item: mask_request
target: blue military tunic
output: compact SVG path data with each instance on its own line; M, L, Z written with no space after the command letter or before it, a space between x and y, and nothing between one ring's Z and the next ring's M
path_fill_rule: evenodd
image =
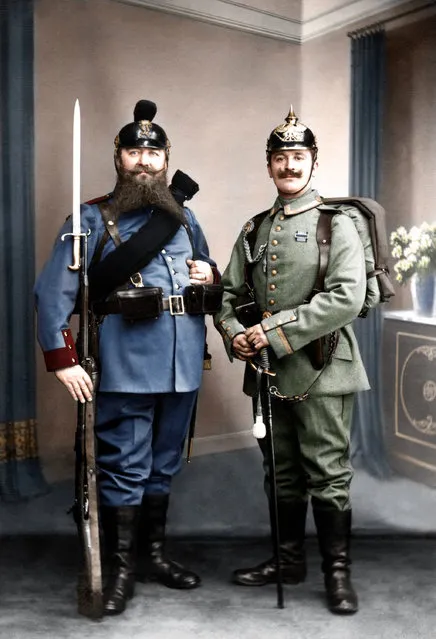
M201 381L204 347L204 317L189 315L173 316L165 311L158 319L127 322L119 315L110 315L105 318L100 328L100 348L101 372L100 391L107 392L150 393L187 392L198 389ZM71 232L71 219L68 219L61 230L51 255L36 283L35 290L38 315L38 340L48 362L51 353L62 354L61 363L66 366L75 364L74 350L66 334L77 296L79 285L78 274L67 269L72 260L72 241L70 236L61 241L61 235ZM193 257L193 248L186 230L182 225L175 235L161 251L141 272L145 286L162 287L164 296L183 294L184 289L189 283L189 269L185 260ZM105 230L98 206L84 204L81 208L82 232L89 231L89 261L97 247ZM121 238L124 242L143 225L151 215L151 209L141 209L119 216L118 227ZM193 212L185 207L185 213L192 232L196 259L204 260L215 266L209 255L207 243ZM113 241L109 239L104 248L102 258L115 249Z
M205 331L204 316L186 314L174 316L165 310L156 320L125 321L120 314L106 315L99 329L99 350L101 377L97 399L96 433L98 445L99 486L101 503L109 506L136 505L141 503L143 493L169 493L172 476L180 469L183 445L202 375ZM61 230L51 255L36 283L35 290L38 319L38 339L44 353L48 371L79 364L69 324L79 289L79 275L68 268L72 261L72 241L69 235L63 242L62 235L71 232L72 223L69 218ZM182 294L189 281L188 257L206 261L214 267L204 235L192 211L184 209L192 234L192 244L184 225L141 272L144 286L162 287L164 297ZM106 231L97 204L86 204L81 207L82 232L89 232L89 261ZM121 215L117 223L121 239L125 241L151 218L152 209L147 208ZM105 245L101 259L116 247L110 238Z

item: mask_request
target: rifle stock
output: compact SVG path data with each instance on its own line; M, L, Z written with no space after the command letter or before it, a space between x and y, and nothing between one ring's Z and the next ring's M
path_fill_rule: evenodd
M79 571L77 588L78 604L78 613L92 619L101 619L103 614L102 575L101 566L98 497L94 432L96 409L96 391L98 387L99 377L95 351L90 353L89 345L90 327L95 331L95 322L89 310L87 271L87 235L82 235L80 302L80 329L78 343L78 348L81 358L81 366L89 375L93 383L93 401L78 404L77 423L75 441L76 464L75 469L75 492L74 515L78 531L81 553L81 567ZM91 335L93 348L96 343L95 335Z

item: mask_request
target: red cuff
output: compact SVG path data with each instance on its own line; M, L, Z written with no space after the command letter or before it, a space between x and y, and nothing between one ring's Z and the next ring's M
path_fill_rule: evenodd
M213 279L213 284L219 284L221 281L221 275L217 268L218 267L212 267Z
M65 347L44 352L44 357L47 371L51 372L60 369L73 366L79 364L78 356L73 338L70 329L65 329L61 331L65 342Z

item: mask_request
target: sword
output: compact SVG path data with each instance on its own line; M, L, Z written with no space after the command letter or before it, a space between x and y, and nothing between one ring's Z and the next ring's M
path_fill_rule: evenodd
M74 271L79 270L80 264L81 223L80 218L80 170L81 156L80 152L81 148L81 131L80 108L79 100L76 99L74 108L73 129L73 197L72 220L72 234L66 234L62 236L62 240L67 235L73 235L73 262L68 268Z

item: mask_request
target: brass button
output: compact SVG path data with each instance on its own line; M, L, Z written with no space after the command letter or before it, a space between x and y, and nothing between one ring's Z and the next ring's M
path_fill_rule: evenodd
M269 301L269 305L273 306L275 304L275 300L274 299L270 299Z
M76 362L75 358L72 358L72 363L75 363Z
M274 268L271 272L271 273L273 276L277 275L277 270L275 269Z
M276 226L275 230L278 232L282 230L282 228L279 224L278 226Z
M276 285L274 284L270 284L269 288L270 290L274 290L276 289Z
M114 225L114 221L110 220L108 221L108 225L113 226Z
M273 239L271 243L274 247L275 246L279 243L278 242L275 238L274 241Z
M68 344L68 347L71 351L72 349L72 345L70 344Z
M285 217L283 214L279 216L279 220L282 221L286 218Z
M275 261L276 259L277 261L277 255L274 254L271 256L271 260Z

